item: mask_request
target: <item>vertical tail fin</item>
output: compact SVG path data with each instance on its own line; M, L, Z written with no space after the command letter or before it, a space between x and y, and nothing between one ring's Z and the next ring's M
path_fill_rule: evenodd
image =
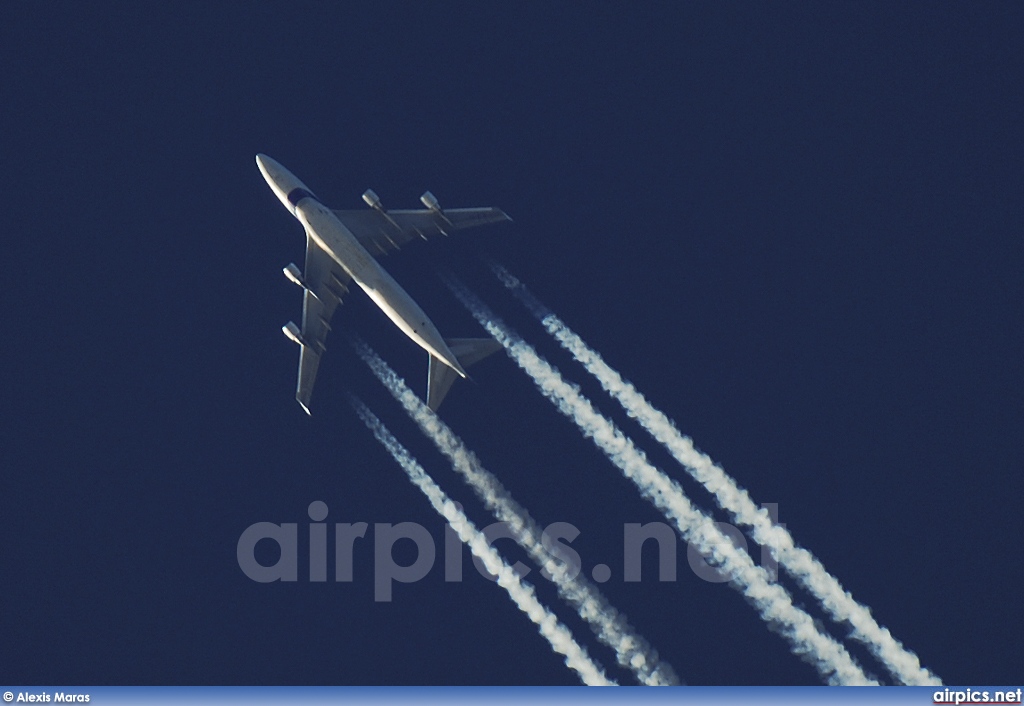
M431 410L436 411L451 387L458 373L435 356L430 355L428 365L428 380L427 405ZM471 339L456 338L446 340L447 345L462 366L466 368L483 359L500 349L501 345L494 339L489 338Z

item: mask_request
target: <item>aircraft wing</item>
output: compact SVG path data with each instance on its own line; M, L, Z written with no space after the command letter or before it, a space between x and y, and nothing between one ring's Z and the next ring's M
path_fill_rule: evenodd
M400 248L410 241L417 239L427 239L440 233L446 235L454 231L510 220L506 214L498 208L476 208L399 210L387 210L373 208L366 210L335 210L335 214L371 254L380 255Z
M326 348L325 341L330 329L330 320L336 308L347 291L350 278L328 253L307 234L305 269L303 276L304 286L303 313L301 331L301 349L296 394L296 399L309 414L309 404L321 357Z

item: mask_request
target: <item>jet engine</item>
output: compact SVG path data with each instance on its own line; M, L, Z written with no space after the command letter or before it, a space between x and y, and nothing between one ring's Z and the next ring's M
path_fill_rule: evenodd
M306 344L297 325L294 322L290 321L282 327L283 333L293 342L301 346L305 346Z
M366 204L375 210L384 211L383 206L379 197L372 189L368 189L362 194L362 198Z
M430 191L426 191L420 198L420 200L426 208L437 213L441 211L439 203L435 196Z
M287 279L293 283L305 289L307 288L304 282L301 272L295 263L290 263L282 270Z
M377 194L371 189L367 189L362 196L363 200L373 209L382 215L396 230L401 231L401 227L385 210L381 201Z
M420 198L421 203L429 209L431 213L443 220L447 224L452 225L451 222L442 210L437 199L430 191L426 191ZM442 228L441 232L446 235L449 234Z

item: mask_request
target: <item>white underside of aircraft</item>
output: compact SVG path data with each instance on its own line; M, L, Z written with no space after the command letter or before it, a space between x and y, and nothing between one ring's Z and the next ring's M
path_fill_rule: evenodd
M400 329L429 354L427 404L436 410L457 376L466 377L465 368L501 347L494 339L444 339L426 313L380 264L374 256L397 249L409 241L471 227L511 220L498 208L441 209L435 197L428 191L420 198L426 209L385 211L374 191L368 190L362 195L370 210L336 211L325 207L299 179L272 158L258 153L256 160L259 169L278 198L305 228L307 238L305 268L302 272L293 262L283 269L286 277L304 289L302 327L290 322L283 327L284 333L301 347L296 398L308 415L310 399L333 313L352 282L356 283Z

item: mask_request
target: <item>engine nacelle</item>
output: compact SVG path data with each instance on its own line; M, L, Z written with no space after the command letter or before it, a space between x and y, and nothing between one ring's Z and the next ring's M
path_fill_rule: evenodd
M362 195L362 199L372 208L379 211L384 211L383 206L379 197L372 189L367 189Z
M293 342L301 346L305 346L306 344L297 325L294 322L290 321L282 327L283 333Z
M306 287L301 272L295 263L290 263L282 270L288 280L306 290Z
M440 212L441 209L438 201L434 195L430 191L426 191L420 198L421 203L430 210L436 212Z
M420 201L429 209L431 213L440 218L445 223L451 226L453 225L441 209L438 200L430 191L426 191L420 198ZM443 228L439 228L442 234L448 235L448 232Z

